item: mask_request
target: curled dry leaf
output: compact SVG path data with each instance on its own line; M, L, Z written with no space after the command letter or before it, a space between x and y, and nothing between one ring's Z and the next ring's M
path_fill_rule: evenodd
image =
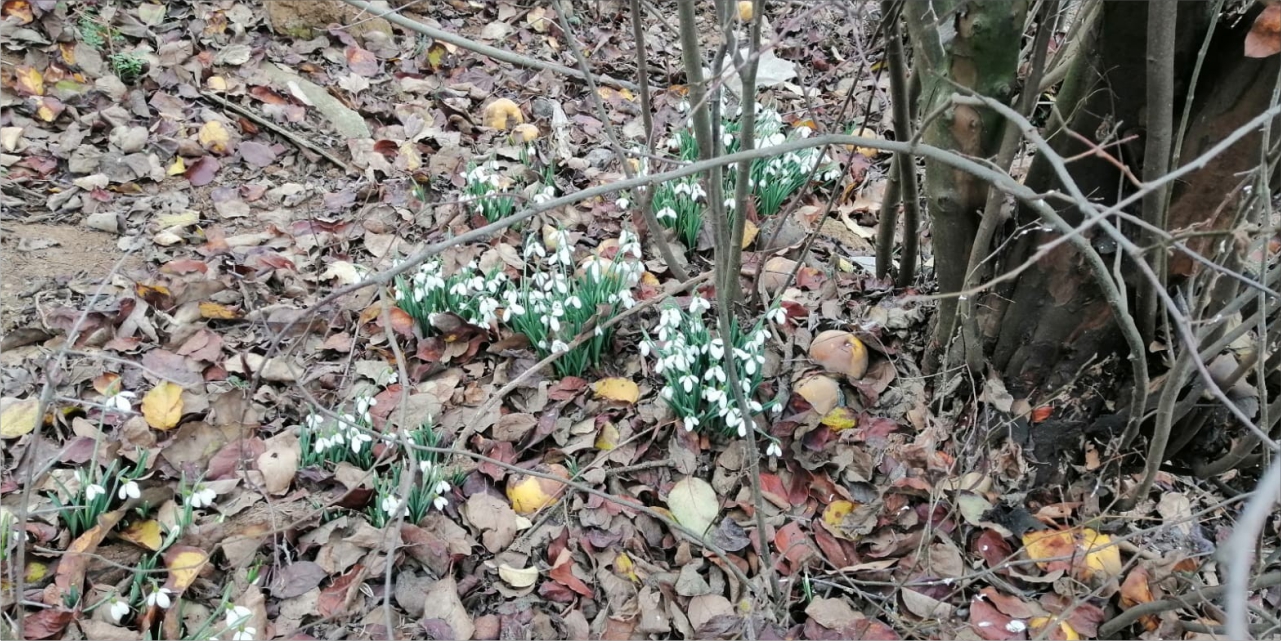
M821 366L829 372L841 374L854 379L861 378L867 371L869 359L867 349L859 339L849 332L838 330L828 330L819 334L810 345L809 354L812 361Z
M814 375L802 380L800 384L795 388L795 392L811 405L815 412L826 416L841 404L842 394L839 384L833 378L823 375Z
M507 98L500 98L487 105L484 109L484 125L493 129L506 130L510 124L519 124L524 123L524 117L518 105L513 101Z
M564 484L548 479L525 475L514 475L508 478L507 495L515 512L522 515L532 514L554 503L564 488ZM558 464L536 466L535 471L552 474L566 479L570 478L569 470Z
M498 569L500 577L513 588L522 589L533 585L537 580L539 573L537 567L530 567L518 569L512 567L506 564L502 564Z
M523 123L516 126L513 130L513 138L515 142L526 143L536 140L539 136L539 131L536 125L527 123Z

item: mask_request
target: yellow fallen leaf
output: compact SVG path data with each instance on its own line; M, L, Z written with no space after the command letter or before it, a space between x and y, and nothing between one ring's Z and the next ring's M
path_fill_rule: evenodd
M207 85L210 90L217 93L223 92L227 90L227 83L224 77L214 75L207 79Z
M484 109L484 117L483 122L485 126L495 129L504 130L508 128L509 119L515 124L524 123L524 117L518 105L508 98L500 98L487 105Z
M230 134L221 122L216 120L211 120L203 124L198 134L198 139L201 145L206 149L216 154L222 155L227 153L229 149L228 146L230 142Z
M38 398L30 398L10 403L0 414L0 437L7 439L15 438L32 432L38 423L37 413L39 402Z
M1085 563L1081 570L1082 578L1087 580L1096 574L1101 574L1104 579L1118 577L1122 570L1122 563L1119 546L1112 544L1110 537L1090 529L1083 529L1080 536L1081 546L1085 553Z
M208 319L229 320L240 318L241 315L239 311L217 303L206 301L199 303L199 309L202 318Z
M536 125L527 123L523 123L516 126L513 130L513 139L517 142L527 143L536 140L539 136L539 131Z
M751 221L749 220L744 222L744 232L741 246L744 250L755 240L759 232L759 227Z
M861 128L852 135L875 140L883 140L883 137L873 130L866 128ZM869 158L874 158L881 152L877 148L858 146L855 150L860 154Z
M498 569L500 577L513 588L519 589L528 587L533 585L537 580L539 573L537 567L530 567L518 569L505 564L501 564Z
M554 503L565 486L554 480L525 475L515 475L508 478L507 495L515 512L520 515L532 514ZM559 464L538 465L535 470L542 473L548 473L567 479L571 478L568 470Z
M1022 537L1027 555L1032 560L1037 562L1040 567L1045 568L1052 562L1068 562L1074 555L1076 546L1073 534L1070 530L1033 530L1028 532Z
M636 383L629 379L616 377L612 377L600 380L593 384L593 390L598 398L603 398L607 400L632 404L637 402L639 398L639 389Z
M39 583L48 573L48 565L35 561L27 562L25 573L25 580L28 584Z
M160 523L155 519L133 522L125 530L120 533L121 538L137 545L153 551L158 551L163 541Z
M617 447L620 435L618 428L612 423L607 422L601 427L594 445L598 450L609 451Z
M640 281L643 284L652 286L656 287L660 285L659 279L655 275L647 271L642 274Z
M837 432L853 428L857 425L857 417L855 413L851 408L843 407L836 407L830 411L821 419L821 423L826 426L832 431Z
M177 425L183 414L182 386L166 381L159 384L145 395L142 401L142 413L149 426L159 430L170 430Z
M616 572L633 582L639 582L639 578L635 571L635 565L632 559L624 552L620 552L614 560L614 568Z
M811 360L830 372L842 374L853 379L861 378L867 371L869 360L868 351L862 342L850 332L838 330L827 330L815 337L810 345L809 354Z
M740 0L737 5L738 14L741 21L746 22L750 22L754 16L754 5L752 0Z
M56 106L56 103L50 104L50 98L45 98L39 101L37 111L37 116L42 120L46 122L52 122L57 119L58 115L61 113L61 109Z
M1066 622L1060 622L1059 624L1061 635L1054 637L1048 635L1042 634L1042 630L1048 625L1055 621L1049 617L1032 617L1028 623L1031 638L1058 638L1064 641L1077 641L1081 639L1079 633Z
M851 513L856 506L851 501L843 500L834 500L824 510L822 518L824 523L835 532L839 532L842 523L847 515Z
M44 81L42 73L38 70L32 67L22 66L15 67L15 88L21 93L28 95L44 95Z
M168 569L170 578L166 585L170 590L179 593L183 592L192 585L209 558L208 553L201 549L193 546L174 546L165 553L165 562Z
M175 160L166 170L167 175L171 176L184 174L186 171L186 167L183 158L179 156Z

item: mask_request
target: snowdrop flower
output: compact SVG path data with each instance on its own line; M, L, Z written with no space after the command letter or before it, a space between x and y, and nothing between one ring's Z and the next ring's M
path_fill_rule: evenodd
M150 607L158 607L161 609L165 609L169 608L172 602L169 596L173 592L166 587L161 587L146 596L146 604Z
M210 488L203 486L197 486L188 498L188 504L194 509L211 506L216 498L216 493Z
M236 628L232 636L232 641L254 641L256 634L256 628L252 626L243 625Z
M623 290L618 295L625 309L630 309L636 305L636 302L629 290Z
M594 327L594 336L599 337L604 337L604 331L599 324Z
M656 212L656 218L660 220L667 219L669 218L673 220L677 220L677 215L675 211L670 207L665 207Z
M137 397L134 392L126 391L122 391L105 399L104 405L109 409L121 412L132 412L132 399Z
M525 259L529 259L533 257L543 258L546 257L546 250L541 243L536 240L531 240L526 246L523 253Z
M355 432L351 434L350 445L353 452L357 454L361 452L364 443L371 443L374 439L370 436L362 432Z
M435 485L433 489L434 492L439 495L442 495L449 492L452 488L448 482L444 480L439 480Z
M704 376L705 380L717 380L722 383L724 383L726 379L725 373L720 366L715 366L708 369Z
M773 322L782 325L787 323L787 312L781 307L775 307L768 312L767 315L768 319Z
M85 494L86 500L92 502L99 496L106 494L106 489L102 486L96 483L88 485L85 489Z
M128 603L119 599L117 595L113 595L110 602L109 614L114 623L119 623L129 613L131 609Z
M629 207L630 203L629 199L625 197L620 197L615 201L615 205L621 210L625 210Z
M134 499L140 498L140 490L138 485L134 480L129 480L121 485L117 493L119 499L124 500L131 498Z
M686 416L683 420L684 427L687 432L692 432L699 424L699 420L695 417L691 416Z
M734 140L734 136L730 133L723 133L723 145L728 148L733 144Z
M225 616L225 624L229 627L234 627L247 622L252 616L252 611L248 608L236 605L226 611Z
M686 393L691 393L698 380L693 376L688 374L680 378L679 382Z
M660 392L660 396L666 400L670 401L673 397L674 393L673 389L669 386L665 386Z
M420 471L424 477L430 475L433 468L434 467L432 461L428 460L421 460L419 463Z
M647 358L651 355L652 348L649 341L645 340L640 342L638 346L639 351L642 357Z
M771 442L767 449L767 456L774 457L782 457L782 451L780 445L776 442Z
M709 310L711 306L709 302L700 296L696 296L691 299L689 306L689 312L692 314L698 314L702 311Z
M386 496L381 499L380 504L382 511L390 517L397 517L401 507L401 502L395 496Z
M718 361L723 358L724 352L724 342L719 338L715 338L707 345L708 352L712 358Z
M439 511L444 511L447 506L448 506L449 502L446 497L441 495L437 495L433 500L433 506Z
M568 344L558 339L552 342L551 347L551 352L566 352L570 350Z

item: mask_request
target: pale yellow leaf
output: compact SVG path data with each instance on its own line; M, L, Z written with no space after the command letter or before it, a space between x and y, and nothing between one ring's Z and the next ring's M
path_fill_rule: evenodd
M629 379L616 377L612 377L600 380L593 384L593 390L597 397L612 401L632 404L637 402L639 398L639 389L636 383Z
M165 554L166 566L169 570L170 580L166 583L166 587L175 592L181 593L191 586L208 560L208 553L197 547L180 545L170 548Z
M510 120L513 125L523 123L525 118L518 105L513 101L507 98L500 98L487 105L484 109L484 117L483 122L485 126L495 129L504 130L508 128Z
M166 381L159 384L144 396L142 403L142 413L148 424L155 429L164 430L170 430L177 425L183 414L182 387L176 384Z
M38 423L37 413L39 402L38 398L30 398L10 403L0 414L0 437L7 439L19 437L33 431Z
M537 567L530 567L518 569L503 563L499 568L499 574L502 579L512 587L519 589L528 587L533 585L537 580L539 573Z
M206 149L216 154L226 154L228 151L228 146L230 142L230 134L223 124L219 121L215 120L211 120L203 124L198 134L198 139L201 145Z
M668 506L676 521L687 528L700 534L705 534L711 527L720 509L719 500L712 486L704 480L694 477L687 477L673 485L667 499Z

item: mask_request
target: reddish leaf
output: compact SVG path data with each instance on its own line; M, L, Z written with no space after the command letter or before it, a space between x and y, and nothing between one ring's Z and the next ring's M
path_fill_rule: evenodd
M798 571L806 560L815 555L815 550L809 539L803 532L799 523L792 521L776 532L774 539L774 544L780 556L787 562L787 566L782 569L783 573L789 575Z
M355 595L359 593L359 588L366 573L366 566L357 563L352 569L338 577L327 587L322 590L317 603L317 611L323 617L334 617L345 612L352 601Z
M213 181L221 166L217 160L211 156L204 156L193 162L184 175L190 181L191 185L197 187L209 184Z
M76 614L72 611L59 608L42 610L23 619L23 635L25 639L33 640L50 638L60 635Z
M348 46L345 50L345 54L347 59L349 68L356 74L367 77L372 77L378 74L379 70L379 65L376 57L372 52L356 46Z
M551 578L586 598L592 598L594 592L584 582L574 575L572 571L574 566L572 559L572 553L567 549L562 548L555 563L549 572Z
M260 143L252 141L246 141L240 145L239 150L243 159L250 165L260 168L270 166L275 162L277 155L276 151L270 146Z
M203 261L195 259L186 258L182 259L175 259L161 266L160 271L165 273L181 275L196 272L207 273L208 269L208 265Z
M1244 43L1244 56L1251 58L1264 58L1281 52L1281 5L1273 3L1268 5L1257 17Z
M1022 621L1017 621L1001 612L989 602L976 595L971 603L969 624L974 631L983 638L992 641L997 641L1026 639L1027 624Z
M782 509L790 509L792 506L788 498L788 492L779 476L763 472L760 476L761 488L763 497Z
M990 529L986 529L974 541L971 548L984 560L988 567L994 569L1008 562L1013 553L1011 546L999 533Z

